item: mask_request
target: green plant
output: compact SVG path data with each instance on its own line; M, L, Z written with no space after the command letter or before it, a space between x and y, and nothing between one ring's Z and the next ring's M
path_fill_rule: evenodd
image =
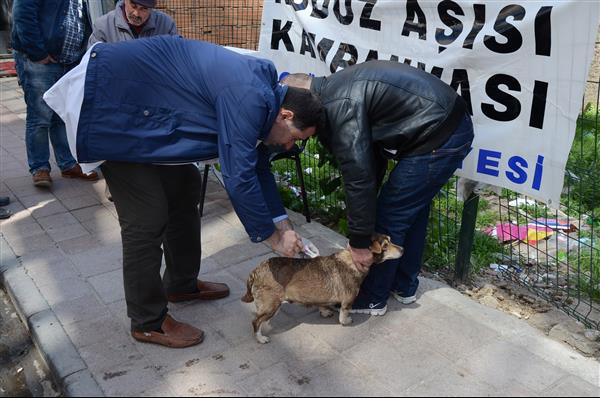
M478 231L475 231L473 247L471 258L471 262L473 267L472 271L476 273L480 272L481 270L489 267L489 265L497 261L497 254L503 252L503 245L495 238Z
M552 217L556 218L556 211L553 210L542 204L537 204L532 205L520 205L519 208L527 213L528 217L532 219L543 218L552 218Z
M575 202L581 204L580 213L590 212L598 214L600 207L600 121L600 115L597 108L592 107L588 107L577 120L577 128L574 141L567 164L567 171L565 179L565 184L567 192L564 198L567 203Z
M475 228L480 229L492 225L496 225L500 217L497 209L492 209L488 201L483 198L479 200L479 207L477 213L477 223L475 224Z
M307 142L307 146L301 156L301 162L304 174L304 180L312 216L322 223L342 233L347 233L347 224L345 220L345 194L341 188L342 182L334 159L316 139L312 139ZM302 211L302 202L300 198L300 182L295 170L294 162L287 160L274 162L273 170L277 177L284 204L295 211Z

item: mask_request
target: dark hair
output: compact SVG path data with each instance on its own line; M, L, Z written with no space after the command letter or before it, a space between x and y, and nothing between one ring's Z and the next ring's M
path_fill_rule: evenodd
M309 90L290 86L289 87L281 107L294 112L294 126L301 130L314 126L318 128L322 125L325 113L320 98Z

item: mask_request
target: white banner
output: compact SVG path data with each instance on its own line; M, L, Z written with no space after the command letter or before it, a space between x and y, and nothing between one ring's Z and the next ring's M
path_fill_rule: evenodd
M458 91L467 102L474 119L476 138L471 152L458 174L479 181L508 188L543 201L554 207L560 203L565 167L576 129L576 119L582 108L582 100L600 20L600 0L549 0L543 1L521 0L506 1L440 0L265 0L259 50L261 55L274 61L279 71L313 73L317 75L326 75L351 65L373 59L397 60L425 70L439 77Z

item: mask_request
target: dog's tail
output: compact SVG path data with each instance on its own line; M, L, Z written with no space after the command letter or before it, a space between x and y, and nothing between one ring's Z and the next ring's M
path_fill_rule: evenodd
M252 294L252 287L254 283L255 276L255 272L253 270L249 276L247 282L247 291L245 295L241 298L241 301L246 303L250 303L254 301L254 298Z

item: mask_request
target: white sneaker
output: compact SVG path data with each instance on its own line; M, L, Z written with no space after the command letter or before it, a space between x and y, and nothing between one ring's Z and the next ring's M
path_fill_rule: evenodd
M416 302L416 295L405 297L401 296L400 293L392 291L391 293L394 298L399 302L405 305L408 305L413 303Z
M373 316L382 316L386 314L387 310L387 305L384 304L383 307L380 302L376 304L370 303L372 304L369 304L368 308L353 308L348 311L352 314L367 314Z

